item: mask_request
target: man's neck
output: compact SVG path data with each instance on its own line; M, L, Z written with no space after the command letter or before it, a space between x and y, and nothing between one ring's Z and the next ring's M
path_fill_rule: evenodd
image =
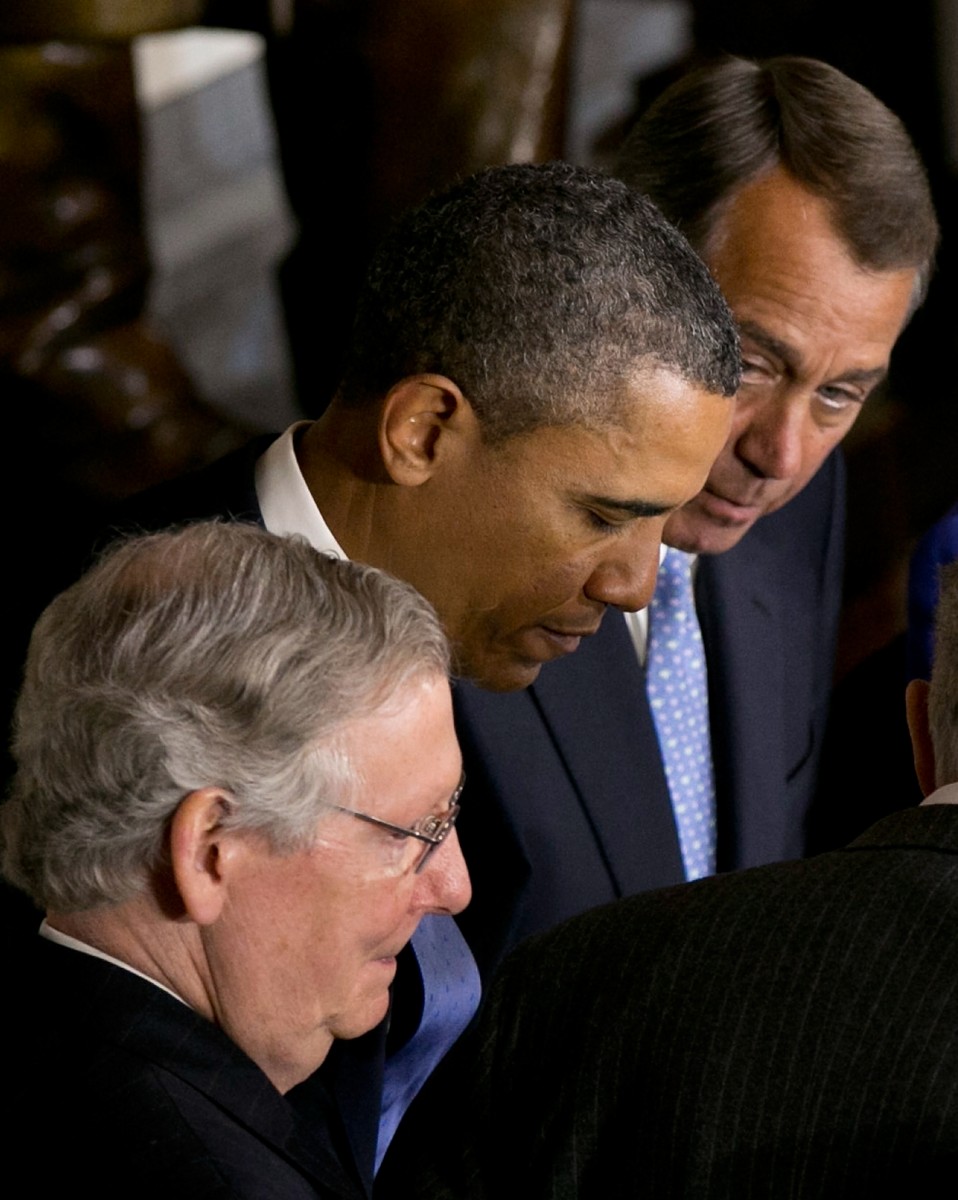
M362 425L349 414L328 412L306 429L295 445L296 458L309 492L336 540L350 559L369 563L372 520L378 486L375 473L368 464L362 469L367 456L363 454L361 443L368 435Z
M416 489L397 486L387 475L376 447L367 445L370 439L368 414L355 415L349 410L328 411L321 420L308 427L296 445L296 459L310 493L330 531L349 559L374 566L413 581L415 559L421 551L421 540L414 535L418 527ZM411 533L416 552L411 561L405 549Z
M51 929L73 939L145 977L171 993L201 1015L211 1020L213 1016L199 968L202 958L195 927L190 923L181 924L159 913L148 898L139 896L120 905L106 906L74 913L47 912L46 923Z

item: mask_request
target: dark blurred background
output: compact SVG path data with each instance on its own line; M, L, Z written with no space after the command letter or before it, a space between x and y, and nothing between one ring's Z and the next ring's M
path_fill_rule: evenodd
M756 57L790 52L824 58L868 86L905 120L927 163L944 231L939 269L929 297L899 345L888 385L869 404L846 444L850 475L847 597L839 667L842 678L904 627L904 570L915 539L958 495L955 469L958 417L940 354L951 342L954 305L953 195L958 157L958 14L948 0L919 0L891 18L856 0L737 0L211 0L46 0L7 0L0 17L0 363L9 418L5 457L16 571L35 590L56 575L60 543L74 525L87 524L119 497L217 457L249 435L322 410L334 385L357 282L370 247L395 214L453 178L487 164L558 157L604 167L637 111L692 62L723 50Z

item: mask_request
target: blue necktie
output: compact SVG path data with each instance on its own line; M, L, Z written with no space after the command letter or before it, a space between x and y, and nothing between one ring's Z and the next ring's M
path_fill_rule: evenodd
M659 570L655 592L650 606L646 670L646 685L674 812L686 877L689 881L715 872L716 835L714 774L711 755L706 664L692 587L690 555L669 547Z
M452 917L428 913L422 919L411 940L423 982L424 999L422 1020L414 1035L394 1054L387 1058L384 1069L382 1106L375 1164L377 1170L404 1112L438 1063L464 1030L477 1010L481 992L478 970L472 954Z

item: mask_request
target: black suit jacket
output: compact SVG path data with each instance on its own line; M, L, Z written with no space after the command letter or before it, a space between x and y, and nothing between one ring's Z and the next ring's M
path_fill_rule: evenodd
M772 865L632 898L589 913L524 945L506 962L491 994L479 1030L476 1093L458 1093L456 1129L466 1143L464 1166L454 1152L432 1177L417 1180L412 1194L464 1198L514 1196L590 1200L642 1197L708 1198L954 1196L958 1146L958 806L935 804L888 816L846 849L799 862Z
M24 1194L51 1196L85 1192L100 1197L190 1198L241 1197L251 1200L364 1200L367 1194L352 1160L347 1137L331 1099L314 1076L309 1092L281 1097L262 1071L217 1027L157 987L113 965L37 938L15 999L9 1004L4 1076L11 1101L13 1136L8 1121L5 1163L9 1178L23 1180ZM38 1154L38 1135L45 1151Z
M459 921L486 973L519 938L548 928L567 917L616 898L682 881L683 873L675 826L643 677L623 617L609 611L598 634L568 658L545 666L527 691L500 695L460 683L454 697L468 783L458 828L473 879L474 899ZM813 796L827 712L841 595L845 479L840 456L832 455L805 490L778 513L761 520L731 552L699 559L696 594L708 664L713 757L716 771L719 870L729 870L801 855L805 848L805 819Z

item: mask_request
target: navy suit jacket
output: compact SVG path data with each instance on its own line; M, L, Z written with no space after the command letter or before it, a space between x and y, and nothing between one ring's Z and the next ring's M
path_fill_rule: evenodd
M100 1197L180 1198L241 1197L250 1200L364 1200L368 1194L352 1161L348 1140L335 1106L314 1075L306 1092L296 1089L283 1098L258 1067L218 1027L149 982L102 960L36 938L14 1000L5 1002L10 1022L4 1060L15 1134L6 1143L5 1163L9 1176L35 1195L74 1194L78 1189ZM38 1153L37 1133L46 1143L46 1153Z
M485 975L520 938L546 929L567 917L616 898L682 881L683 871L675 825L641 670L622 614L607 611L599 632L570 657L544 666L537 681L524 692L494 695L462 682L456 689L456 714L468 782L458 829L473 880L474 899L459 920ZM841 596L844 513L844 473L841 458L834 453L803 492L779 512L760 521L731 552L699 559L695 591L709 670L710 717L717 792L719 870L729 870L802 855L805 849L805 818L813 797L827 713Z

